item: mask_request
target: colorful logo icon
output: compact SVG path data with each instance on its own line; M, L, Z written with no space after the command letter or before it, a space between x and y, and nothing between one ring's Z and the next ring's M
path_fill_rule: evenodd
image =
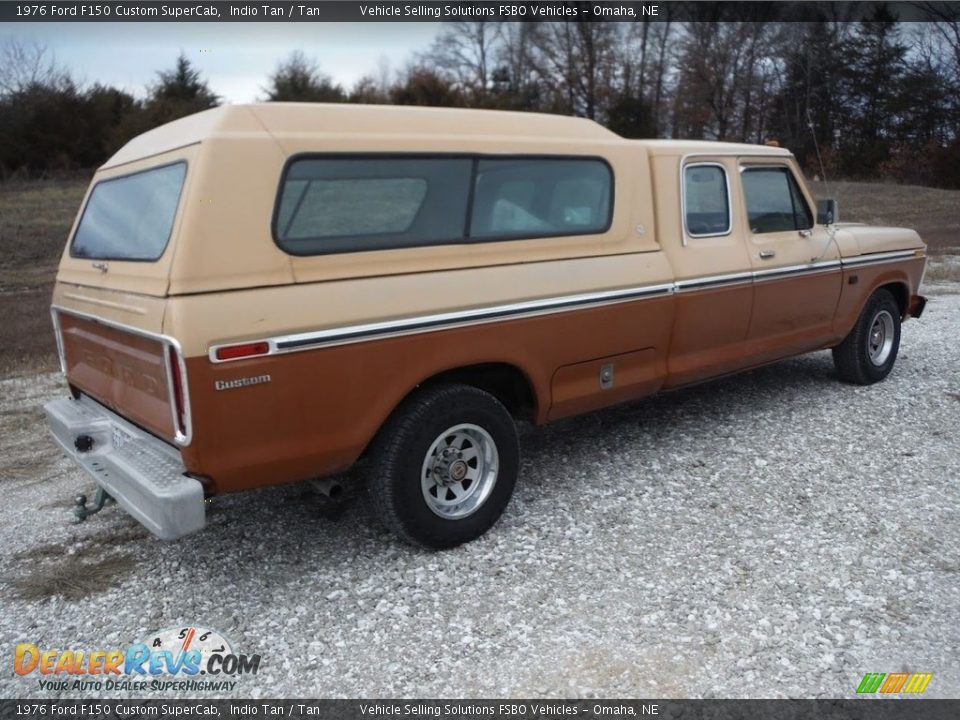
M912 673L900 672L887 674L883 673L868 673L864 675L856 691L859 694L920 694L924 692L933 677L933 673Z

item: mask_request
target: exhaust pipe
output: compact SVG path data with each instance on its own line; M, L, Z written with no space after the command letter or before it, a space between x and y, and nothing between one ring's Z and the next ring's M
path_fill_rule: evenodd
M343 487L339 480L335 478L324 478L309 481L314 490L315 490L328 499L333 500L339 500L343 493Z

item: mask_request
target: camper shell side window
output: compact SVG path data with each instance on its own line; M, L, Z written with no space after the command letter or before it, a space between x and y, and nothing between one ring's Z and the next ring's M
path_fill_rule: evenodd
M365 154L353 155L296 156L287 163L280 182L273 219L273 237L278 246L287 253L300 256L400 248L597 234L607 232L613 219L614 175L607 161L596 157Z

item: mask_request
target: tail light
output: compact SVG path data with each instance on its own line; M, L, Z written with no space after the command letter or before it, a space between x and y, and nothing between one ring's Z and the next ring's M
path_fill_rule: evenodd
M167 360L171 386L170 390L172 409L177 441L184 445L189 439L189 422L185 387L186 385L181 360L177 349L172 345L168 345L167 350L168 355Z
M56 345L61 371L65 376L67 373L67 367L59 314L56 307L52 306L50 311L51 313L51 318L55 336Z
M215 350L215 358L220 361L230 360L269 354L270 350L270 346L268 342L262 341L235 345L224 346L220 347Z

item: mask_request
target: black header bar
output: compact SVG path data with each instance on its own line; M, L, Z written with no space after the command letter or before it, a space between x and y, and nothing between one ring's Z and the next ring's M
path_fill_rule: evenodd
M731 2L720 0L697 2L674 0L646 2L588 1L584 2L544 1L463 2L334 0L315 2L296 0L289 2L242 0L204 2L200 0L76 2L69 0L57 2L0 1L0 22L430 22L480 20L527 22L546 21L614 21L618 22L669 21L764 21L797 22L825 19L861 20L873 15L879 6L885 6L900 21L931 21L943 17L958 17L960 2L804 2L788 0L783 2Z

